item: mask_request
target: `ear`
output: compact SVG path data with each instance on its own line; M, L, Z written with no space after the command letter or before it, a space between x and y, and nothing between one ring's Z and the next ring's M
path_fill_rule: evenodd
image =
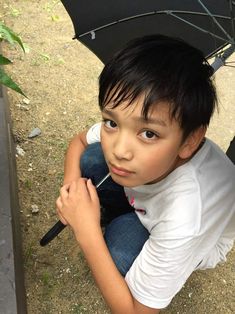
M188 136L183 143L180 149L179 156L181 159L185 159L189 158L196 152L203 140L205 136L206 131L206 127L202 127L204 126L200 127L188 135Z

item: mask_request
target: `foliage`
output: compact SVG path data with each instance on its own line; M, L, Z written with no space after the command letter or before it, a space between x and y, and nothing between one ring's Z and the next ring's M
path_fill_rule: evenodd
M0 42L5 41L13 45L14 44L18 44L22 49L25 53L25 51L23 43L18 35L16 35L13 31L0 21ZM2 84L25 96L25 95L19 86L12 80L10 76L6 74L2 67L0 67L0 84ZM13 62L1 54L0 55L0 66L5 65L11 64Z

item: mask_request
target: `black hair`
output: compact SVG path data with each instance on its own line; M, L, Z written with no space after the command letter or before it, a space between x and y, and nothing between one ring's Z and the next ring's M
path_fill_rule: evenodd
M145 96L143 104L142 113L145 119L147 119L150 107L163 101L170 104L170 110L171 118L175 118L179 123L185 137L201 126L208 126L217 102L216 91L211 77L213 73L213 69L206 60L201 51L180 39L173 38L161 35L150 35L130 41L123 49L116 53L106 65L100 75L99 82L99 105L101 110L112 101L112 108L115 108L125 101L130 105L141 95Z

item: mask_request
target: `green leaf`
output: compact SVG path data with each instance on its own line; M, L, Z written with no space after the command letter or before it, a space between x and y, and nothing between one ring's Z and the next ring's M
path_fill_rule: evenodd
M18 43L24 52L26 52L25 51L23 43L18 35L17 35L9 28L7 26L0 22L0 39L3 39L7 41L11 44Z
M10 60L2 55L1 53L0 55L0 65L4 65L12 63L11 60Z
M6 73L0 68L0 83L23 95L23 96L27 97L20 88Z

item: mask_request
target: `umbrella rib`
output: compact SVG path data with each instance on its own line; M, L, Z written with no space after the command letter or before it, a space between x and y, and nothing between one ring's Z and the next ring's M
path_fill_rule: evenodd
M232 35L234 39L235 37L235 32L234 21L233 8L233 4L235 4L235 1L229 0L230 13L231 19Z
M205 33L212 35L214 37L224 41L225 42L226 42L228 41L224 38L215 34L204 29L190 22L185 19L182 18L175 14L171 12L167 13L172 16L173 16L178 19L195 28ZM232 37L231 40L233 43Z
M151 15L160 14L167 14L172 16L182 21L203 32L211 35L214 37L224 41L224 42L228 41L226 39L213 33L206 30L190 22L185 19L180 17L176 14L173 13L184 14L190 14L197 15L208 16L208 14L200 12L187 11L179 10L174 11L168 10L164 10L162 11L153 11L142 14L132 16L118 20L115 21L98 27L76 36L78 38L84 37L84 36L92 34L92 39L94 39L95 38L94 33L108 27L112 26L116 24L125 22L129 20L140 18ZM214 17L226 19L229 19L229 17L220 15L214 15ZM231 40L232 42L232 37Z
M205 6L201 0L198 0L199 3L207 13L213 20L214 22L227 37L231 42L232 40L232 38L225 30L217 20L211 13L206 6Z

